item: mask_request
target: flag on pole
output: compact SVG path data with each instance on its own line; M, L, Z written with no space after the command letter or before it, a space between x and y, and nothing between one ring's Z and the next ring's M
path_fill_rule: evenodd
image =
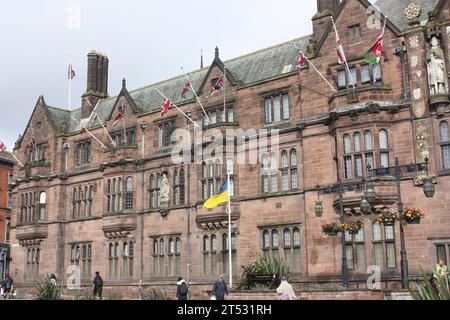
M0 142L0 152L2 152L6 150L6 146L1 140Z
M371 48L367 51L364 57L365 61L370 64L374 65L380 63L382 53L383 49L384 29L383 30L382 34L378 36L375 42Z
M296 65L296 69L299 70L306 64L306 58L303 52L300 49L299 53L299 57Z
M228 190L228 181L226 181L222 186L217 194L214 195L204 202L203 208L208 208L208 209L217 207L218 204L227 202L229 201Z
M189 91L192 91L192 87L190 81L188 81L184 87L182 91L182 98L184 99L186 97L186 93Z
M114 126L120 121L118 120L124 119L125 115L124 106L120 106L118 110L119 110L119 112L115 119L113 123L113 127Z
M338 56L338 63L342 65L343 64L345 63L346 59L343 47L340 41L339 34L338 36L337 30L335 30L336 36L336 48Z
M34 134L33 134L31 138L31 141L28 145L28 147L33 148L35 145L36 144L36 140Z
M222 89L223 89L224 85L224 79L223 74L217 81L215 85L212 87L210 92L208 96L207 95L208 99L210 97L218 91Z
M172 101L170 99L166 98L165 97L165 101L162 103L160 115L163 116L167 113L172 105Z
M69 80L74 78L75 76L75 71L73 69L72 64L69 64L68 71L68 78Z

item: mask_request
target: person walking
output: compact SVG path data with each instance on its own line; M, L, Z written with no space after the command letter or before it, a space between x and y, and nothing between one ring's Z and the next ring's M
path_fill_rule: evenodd
M288 283L287 278L286 276L282 276L280 285L276 290L277 293L280 294L279 300L292 300L296 299L296 296L294 291L292 285Z
M433 277L437 279L439 277L445 278L445 277L449 275L447 264L446 266L444 262L441 258L436 266L435 271L433 275Z
M212 294L215 298L217 300L225 300L225 294L228 295L228 289L223 275L220 275L218 281L216 281L213 287Z
M96 298L98 296L101 301L102 299L102 294L103 280L98 271L97 271L93 280L93 290L94 298Z
M10 293L13 286L13 280L8 272L7 274L6 272L5 278L3 281L3 289L4 287L3 293L4 299L6 299L10 297Z
M186 281L186 280L179 276L177 284L177 289L176 296L178 300L188 300L188 287Z

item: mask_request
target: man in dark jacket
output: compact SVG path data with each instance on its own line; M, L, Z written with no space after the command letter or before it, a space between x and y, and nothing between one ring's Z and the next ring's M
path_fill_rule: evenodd
M4 295L4 299L5 299L10 296L9 295L13 284L13 280L10 276L9 273L6 273L5 278L3 281Z
M223 275L220 275L218 281L216 281L213 287L212 293L216 298L216 300L224 300L225 296L225 294L228 295L228 291L226 283L225 283Z
M102 278L99 273L100 272L96 272L93 281L93 290L94 298L96 298L98 294L98 296L101 301L102 298L102 292L103 282Z
M188 289L186 281L181 277L178 278L177 287L177 291L176 296L178 299L179 300L189 300L187 299L188 295Z

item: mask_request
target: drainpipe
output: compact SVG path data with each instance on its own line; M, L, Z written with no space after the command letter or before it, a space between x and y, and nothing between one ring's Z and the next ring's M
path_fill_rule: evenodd
M407 49L404 42L402 42L402 46L399 47L394 49L394 54L399 55L402 68L403 89L404 94L403 98L406 99L410 98L409 79L408 74L406 57Z
M142 161L141 168L141 203L140 226L140 237L141 235L140 242L140 280L139 284L140 290L140 295L141 301L143 298L143 288L144 266L144 218L145 212L144 214L145 208L145 173L144 169L145 163L144 164L145 152L145 131L147 128L147 124L144 119L140 125L141 131L141 163Z

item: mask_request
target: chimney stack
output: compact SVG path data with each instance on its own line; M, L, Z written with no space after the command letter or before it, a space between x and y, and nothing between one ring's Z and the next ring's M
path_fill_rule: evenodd
M335 16L338 10L340 4L340 0L317 0L317 12L312 19L313 23L313 36L317 42L324 34L326 28L330 22L330 17Z
M86 100L88 99L93 108L99 100L108 97L108 69L109 61L107 56L95 51L91 51L88 55L87 83L87 88L86 93L83 94L82 99L82 118L88 118L92 110L91 106L89 104Z

